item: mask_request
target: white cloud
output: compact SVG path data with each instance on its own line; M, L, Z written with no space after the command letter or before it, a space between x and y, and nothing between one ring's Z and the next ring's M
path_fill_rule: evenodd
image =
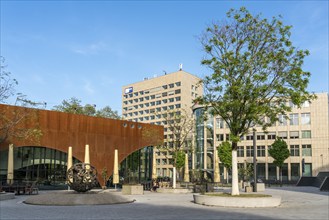
M75 46L70 49L75 53L83 55L93 55L98 54L98 53L107 49L107 45L103 42L99 41L99 42L88 44L90 45L85 45Z
M95 92L94 87L93 89L92 85L89 81L85 80L83 88L86 93L90 95L93 95Z
M35 82L35 84L44 85L46 82L42 76L38 74L31 74L29 78L28 76L28 79L31 83L32 81L34 85Z

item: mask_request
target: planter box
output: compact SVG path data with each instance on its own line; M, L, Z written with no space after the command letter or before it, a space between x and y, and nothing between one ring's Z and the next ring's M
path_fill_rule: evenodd
M257 183L257 192L264 192L265 190L265 184L263 183Z
M253 192L253 187L250 186L246 186L245 188L245 192L249 193Z
M281 203L281 197L278 196L274 197L256 197L252 198L242 197L223 197L217 196L201 195L195 194L193 195L194 201L197 205L198 204L210 206L233 207L244 207L242 208L251 207L255 208L258 207L276 207L280 205Z
M142 185L123 185L122 188L122 194L127 195L143 195L144 192L143 187Z

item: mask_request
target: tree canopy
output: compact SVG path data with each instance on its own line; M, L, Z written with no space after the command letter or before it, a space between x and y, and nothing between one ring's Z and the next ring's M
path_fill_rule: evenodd
M5 102L9 97L14 96L15 91L15 87L18 83L17 80L11 77L11 73L10 72L6 70L5 58L1 56L0 59L0 103L5 103Z
M96 110L96 105L87 104L83 106L81 103L82 101L75 97L73 97L67 100L63 100L61 104L59 105L54 106L53 110L70 113L87 115L90 116L102 117L106 118L119 119L121 118L117 111L112 110L111 107L107 106L98 110Z
M7 142L12 142L18 139L23 139L28 141L32 144L38 143L42 134L42 133L38 126L38 116L36 108L40 108L45 107L46 103L42 102L40 103L29 100L26 96L20 93L16 93L15 88L17 84L18 86L18 81L11 76L11 72L7 71L7 66L5 63L5 58L1 56L0 71L0 103L6 103L8 99L13 98L15 101L14 105L17 106L28 107L26 108L16 108L13 110L7 106L3 106L0 110L0 144ZM35 127L27 129L21 127L27 120L31 120L36 122Z
M230 170L232 166L232 156L231 151L232 153L232 147L230 143L226 141L224 142L222 142L218 148L218 156L221 162L224 166L225 167Z
M261 125L265 129L278 120L278 114L285 114L292 109L286 103L291 100L295 105L299 106L305 101L315 97L307 91L310 73L302 69L304 58L310 53L306 50L298 50L292 43L290 39L292 26L284 26L282 21L274 17L271 21L258 15L254 16L244 7L239 10L231 9L227 14L228 20L212 24L200 38L207 57L202 60L202 64L210 68L213 72L210 76L206 76L202 81L206 94L195 101L206 106L212 106L214 115L220 115L230 128L231 134L237 138L248 132L249 128L256 124Z
M275 141L271 146L271 147L268 151L270 155L274 160L273 163L277 166L281 168L283 166L284 162L290 155L290 153L287 144L283 139L279 138L275 140Z

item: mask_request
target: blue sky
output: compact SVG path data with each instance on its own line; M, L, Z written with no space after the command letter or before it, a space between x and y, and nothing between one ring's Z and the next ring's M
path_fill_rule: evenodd
M329 9L328 1L5 1L1 0L1 54L6 60L7 68L18 81L17 91L27 95L33 101L47 102L47 110L59 104L65 99L75 97L82 100L82 104L97 104L97 109L108 105L121 113L121 90L122 86L142 80L146 77L177 71L181 62L184 70L200 77L207 75L211 72L201 65L200 61L204 55L198 37L212 21L223 20L229 8L239 8L243 5L254 14L262 13L263 17L270 17L282 15L284 24L293 26L291 38L294 46L303 49L308 49L311 55L305 59L304 70L310 71L312 75L309 86L309 91L320 92L328 92L328 35L328 13Z

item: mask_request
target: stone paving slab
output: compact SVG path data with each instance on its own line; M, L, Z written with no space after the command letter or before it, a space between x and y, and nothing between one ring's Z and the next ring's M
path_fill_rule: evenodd
M0 220L26 219L31 220L48 219L55 220L59 219L76 220L88 220L86 219L101 220L109 219L118 220L124 219L131 220L173 220L177 219L182 220L191 220L196 219L200 220L225 219L235 219L239 220L250 219L264 220L269 219L277 220L295 219L306 220L310 219L315 220L328 220L329 195L328 192L320 192L318 188L312 187L272 187L267 189L262 193L281 196L282 202L279 207L271 208L230 208L207 206L200 205L193 203L193 194L152 193L147 191L142 195L130 195L124 196L129 199L135 199L136 201L132 203L105 205L59 206L52 206L30 205L22 203L27 199L36 195L28 196L16 196L15 199L0 201ZM47 194L52 193L40 191L40 194ZM122 192L112 192L120 195Z

